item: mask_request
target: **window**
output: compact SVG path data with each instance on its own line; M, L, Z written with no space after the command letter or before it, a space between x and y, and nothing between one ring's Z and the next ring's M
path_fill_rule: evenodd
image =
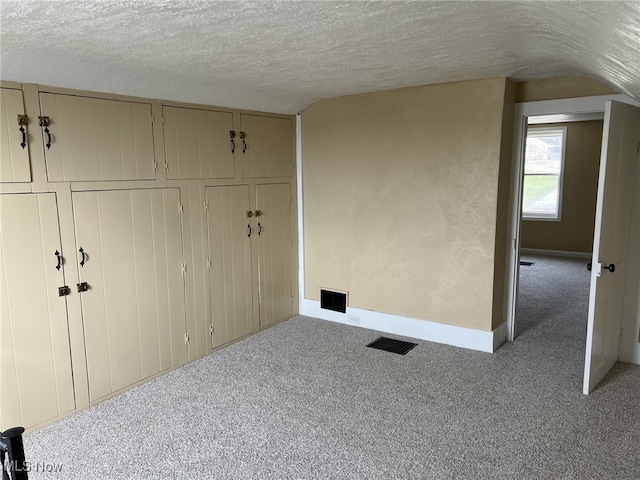
M535 128L529 127L526 140L525 157L522 215L524 219L553 220L559 221L561 216L562 184L565 149L566 127L542 128Z

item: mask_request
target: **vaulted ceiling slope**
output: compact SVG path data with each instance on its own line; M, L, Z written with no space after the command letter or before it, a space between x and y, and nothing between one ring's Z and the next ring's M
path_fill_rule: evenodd
M572 76L584 76L598 79L640 100L640 2L542 2L338 1L257 1L145 0L1 0L0 78L6 80L223 106L288 113L294 113L318 99L377 90L488 77L507 76L519 80Z

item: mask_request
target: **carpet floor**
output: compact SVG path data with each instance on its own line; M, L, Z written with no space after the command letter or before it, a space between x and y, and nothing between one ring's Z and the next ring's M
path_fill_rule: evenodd
M284 322L159 378L24 437L27 458L34 466L30 479L326 479L640 479L640 367L618 364L591 396L581 394L589 279L584 260L526 257L535 264L521 269L521 293L518 300L519 337L491 355L423 341L405 356L364 347L380 335L374 331L303 317ZM35 471L38 462L63 468L57 473Z

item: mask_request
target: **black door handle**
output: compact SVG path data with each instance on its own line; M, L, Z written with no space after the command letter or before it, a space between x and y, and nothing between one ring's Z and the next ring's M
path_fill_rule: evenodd
M80 246L79 252L81 255L81 257L80 266L83 267L85 263L86 259L86 254L83 248L81 247Z
M58 271L61 268L63 259L62 260L62 255L60 254L58 250L56 250L54 254L57 258L57 266L55 267Z
M50 149L52 142L52 138L49 130L48 127L45 127L44 132L47 136L47 141L46 145L47 149Z

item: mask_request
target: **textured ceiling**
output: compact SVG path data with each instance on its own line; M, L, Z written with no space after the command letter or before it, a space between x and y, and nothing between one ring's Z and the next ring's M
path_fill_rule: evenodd
M571 76L595 77L640 100L640 2L456 2L408 1L376 2L290 1L234 2L191 0L1 0L0 79L231 107L292 113L321 98L401 87L487 77L508 76L518 80Z

